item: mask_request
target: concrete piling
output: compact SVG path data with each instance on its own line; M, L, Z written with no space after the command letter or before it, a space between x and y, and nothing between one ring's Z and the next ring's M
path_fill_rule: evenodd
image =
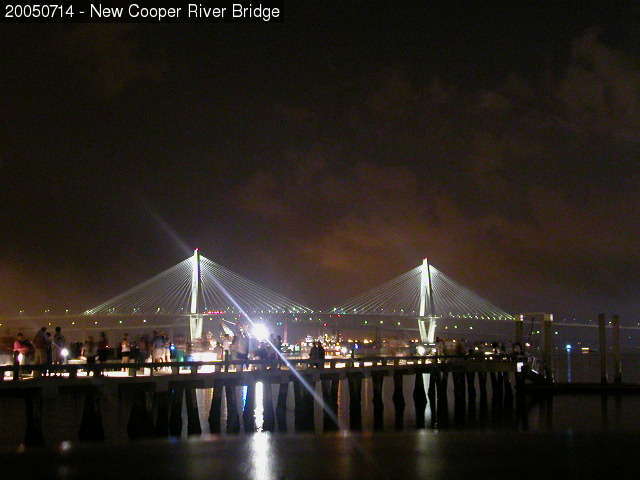
M104 441L104 431L100 406L100 397L98 393L90 389L85 395L83 412L78 437L80 441L88 441L97 442Z
M175 385L170 390L169 396L170 398L169 425L169 435L175 437L180 437L182 433L182 428L183 424L182 417L182 408L184 393L184 386L180 385Z
M265 379L262 383L263 393L262 397L263 419L263 425L262 427L263 431L275 431L275 421L273 399L272 387L270 382Z
M200 435L202 432L200 421L195 388L194 387L190 387L185 390L185 395L187 414L187 435Z
M468 398L468 416L470 421L475 420L476 410L476 406L477 396L475 384L475 372L470 371L466 373L466 378Z
M169 391L162 391L160 392L155 392L154 397L154 409L156 413L156 419L154 433L156 437L165 437L169 435Z
M404 376L402 371L396 371L393 376L394 382L393 400L395 412L395 430L402 430L404 426L404 413L406 405L404 397L403 386L403 382Z
M449 374L445 369L442 373L437 384L437 422L439 427L446 428L449 422L448 403L448 394L447 390L448 386L448 380Z
M223 391L223 383L219 381L215 381L213 387L212 398L210 410L208 418L210 433L220 433L221 429L221 411Z
M141 389L137 389L132 392L133 400L127 426L127 434L130 439L150 438L154 435L155 429L152 418L151 413L148 408L147 401L147 393Z
M227 382L225 385L225 391L227 410L226 433L239 433L240 429L240 424L236 393L236 388L235 384L231 382Z
M362 379L362 373L351 373L347 375L349 390L349 406L350 428L352 430L362 430L361 401Z
M39 393L35 393L27 392L24 398L25 403L26 423L26 428L24 442L27 447L37 447L44 446L44 439L42 427L42 395Z
M437 385L439 382L439 371L435 371L429 374L429 380L427 394L428 401L431 417L431 428L435 427L437 422Z
M427 404L427 396L425 391L424 378L424 373L419 372L415 374L415 381L413 394L416 422L416 428L420 429L425 428L425 411Z
M384 372L373 372L371 378L372 378L373 396L373 424L374 430L382 430L384 423L384 406L382 394L384 378Z
M288 381L279 384L278 396L277 400L276 411L276 426L278 432L287 432L286 411L287 399L289 387Z
M328 377L326 376L322 378L322 388L323 400L336 418L338 413L338 398L339 376L335 375ZM323 414L323 431L333 431L338 430L338 425L326 409Z
M244 430L247 433L251 433L256 431L255 414L255 395L256 383L251 380L246 387L246 391L245 402L242 413Z
M466 391L465 372L452 372L454 392L454 417L456 425L463 425L465 420L466 406Z

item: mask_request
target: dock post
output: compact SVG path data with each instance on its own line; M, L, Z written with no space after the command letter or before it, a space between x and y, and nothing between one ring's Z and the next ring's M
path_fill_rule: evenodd
M92 390L85 393L84 406L78 438L81 441L104 441L104 431L100 406L100 401L99 394Z
M620 323L618 315L613 315L612 319L613 333L613 343L612 347L613 351L614 369L614 382L617 384L622 383L622 366L620 352Z
M143 390L137 390L133 392L133 402L127 426L127 433L130 439L148 438L153 436L155 430L151 416L147 406L147 393Z
M599 344L600 356L600 364L601 384L607 384L607 360L606 356L607 352L606 341L606 329L605 322L606 318L604 313L600 313L598 316Z
M384 423L384 405L382 395L383 383L385 374L383 372L375 371L371 373L373 392L373 422L374 430L382 430Z
M464 424L466 407L465 374L464 372L452 372L454 391L454 416L456 424L460 425Z
M333 414L337 417L338 408L338 404L337 400L338 396L338 391L339 377L335 375L322 378L321 382L322 384L322 390L323 400ZM325 408L323 416L323 431L334 431L339 429L337 424Z
M185 395L187 414L187 435L200 435L202 432L200 421L195 387L189 386L185 391Z
M543 321L543 359L544 363L545 377L548 382L553 382L553 368L552 364L553 346L553 334L552 330L553 318L553 314L544 314Z
M313 431L315 426L314 417L314 398L301 381L296 379L294 382L295 408L295 427L297 432L306 431ZM309 386L313 389L315 389L315 381L313 377L309 376L305 376L304 379Z
M27 392L24 398L25 402L26 424L25 438L24 441L25 445L29 447L36 447L44 446L44 439L42 425L42 394L38 392L31 393Z
M475 371L471 371L466 373L466 378L468 397L468 414L471 421L475 420L476 408L476 397L477 399L475 384Z
M221 412L222 394L223 386L222 382L218 381L214 381L212 396L211 406L208 419L210 431L212 433L220 433L221 429Z
M273 395L271 383L268 378L262 379L262 396L263 418L263 425L262 427L263 431L275 431L275 422L273 400Z
M276 408L276 424L278 432L287 432L286 411L287 399L289 387L289 379L279 384L278 396Z
M404 413L406 404L405 402L403 388L403 378L404 376L402 371L395 371L393 377L394 381L394 385L393 400L395 411L395 426L396 430L402 430L404 426Z
M437 420L437 385L439 382L439 371L432 371L429 375L429 383L427 391L427 396L430 410L431 418L431 428L435 427Z
M448 394L447 390L448 386L448 371L443 370L439 379L437 386L437 419L439 427L448 427Z
M182 432L182 427L183 423L182 418L182 405L184 394L184 386L180 385L174 385L170 391L170 401L169 424L169 435L175 437L180 437Z
M235 385L231 382L227 382L225 385L225 390L227 409L227 416L226 433L239 433L240 429L240 425L238 409L236 397L236 390Z
M248 382L244 406L242 415L243 419L244 431L247 433L251 433L256 431L255 414L255 396L256 382L250 379Z
M479 418L483 421L487 419L488 413L488 405L487 382L487 371L478 371L478 380L480 397L479 406Z
M169 435L169 393L166 391L156 391L154 394L154 399L156 414L156 419L154 432L156 437L165 437Z
M419 429L425 428L425 411L427 404L427 398L424 383L424 373L418 371L415 376L415 381L413 394L416 422L416 428Z
M513 392L510 379L508 372L502 372L503 387L504 395L503 397L504 401L504 409L510 412L513 410Z
M492 391L492 400L491 404L493 409L500 410L503 405L503 394L501 372L495 372L491 371L493 372L489 372L490 380Z
M362 375L361 373L352 373L347 375L349 390L349 406L350 428L352 430L362 430L361 404L361 397Z

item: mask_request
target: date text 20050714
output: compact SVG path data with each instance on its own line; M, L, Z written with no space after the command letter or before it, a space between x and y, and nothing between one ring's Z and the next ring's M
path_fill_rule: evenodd
M74 10L73 5L51 4L6 4L4 10L3 15L5 19L58 19L73 18L75 13Z

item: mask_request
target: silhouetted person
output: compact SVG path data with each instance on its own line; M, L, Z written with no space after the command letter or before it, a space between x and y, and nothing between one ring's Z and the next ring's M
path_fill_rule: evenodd
M52 347L53 351L53 361L57 364L61 364L65 362L66 358L62 353L66 346L66 341L64 336L62 335L60 326L55 327L55 333L53 337Z
M97 353L97 346L94 340L93 336L90 335L84 343L82 349L81 353L86 359L87 364L95 364L96 357Z
M28 356L30 352L31 348L30 342L27 341L22 333L18 333L14 342L13 347L13 353L14 365L24 365L27 361Z
M100 335L97 346L97 352L99 361L102 363L106 361L108 356L108 349L109 347L107 338L105 332L101 332Z
M33 344L35 351L34 364L39 365L46 363L46 354L47 346L46 333L47 327L41 327L34 337Z
M325 350L321 342L318 342L317 353L318 359L318 363L316 364L318 368L323 368L324 366L325 354Z
M313 366L317 366L317 361L319 357L319 350L317 344L318 343L314 341L311 348L309 352L309 358L311 361L310 365Z
M124 333L123 338L120 344L121 355L121 359L122 363L127 363L130 361L131 353L131 345L128 338L128 333Z

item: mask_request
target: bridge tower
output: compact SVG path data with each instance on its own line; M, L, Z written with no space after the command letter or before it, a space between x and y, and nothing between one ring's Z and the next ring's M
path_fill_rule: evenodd
M428 258L424 258L421 268L420 285L420 295L419 318L418 323L421 341L431 343L435 342L436 317L435 304L434 300L432 282L430 264L429 266ZM428 314L427 311L427 298L428 300Z
M191 294L191 303L189 321L189 340L191 341L202 337L203 321L202 314L201 316L199 301L201 289L201 281L200 258L199 250L196 247L192 259L192 271Z

